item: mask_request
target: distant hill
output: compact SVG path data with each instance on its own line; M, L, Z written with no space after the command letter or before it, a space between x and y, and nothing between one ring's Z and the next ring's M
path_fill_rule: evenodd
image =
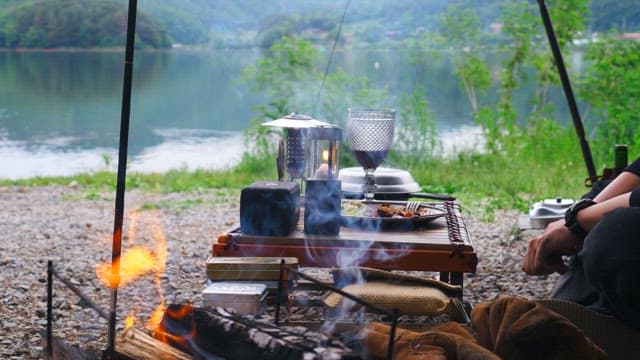
M287 32L311 34L331 32L323 35L332 38L345 7L349 1L343 31L359 42L373 43L386 39L411 36L425 30L436 30L438 26L438 17L450 5L455 3L474 9L486 28L498 19L502 4L510 0L322 0L138 0L139 10L152 15L165 25L174 42L185 44L208 44L218 47L251 46L268 46L271 38ZM589 28L593 31L607 31L612 28L621 31L640 31L640 0L590 0L591 15ZM559 0L548 0L546 4L550 7ZM124 4L129 0L116 0Z
M152 33L141 39L146 46L163 47L168 38L171 42L188 45L203 44L219 47L267 46L284 33L314 31L332 37L348 1L349 7L345 21L358 35L365 34L369 41L376 41L385 33L397 34L413 30L416 26L425 27L433 26L436 15L455 0L351 0L337 1L314 0L138 0L138 36L145 29ZM120 17L126 16L128 0L1 0L0 5L0 47L12 47L109 46L123 43L119 40L123 29L114 27Z
M435 16L456 0L345 0L338 1L316 0L148 0L139 2L140 9L154 16L160 21L167 25L168 30L175 42L185 44L208 43L217 47L256 46L268 46L273 38L289 32L303 33L305 30L327 32L336 29L346 5L349 1L349 8L345 18L345 24L354 25L359 29L359 33L368 33L372 39L385 32L409 31L419 26L428 27L434 24ZM492 2L479 0L479 4ZM128 0L117 0L124 3Z
M110 0L33 0L29 1L10 1L11 5L6 7L0 15L0 47L13 48L21 48L101 47L122 46L126 35L127 9L118 2ZM137 46L142 47L165 48L171 46L171 41L163 24L142 13L137 17Z
M486 28L498 19L501 6L506 0L303 0L138 0L138 40L142 46L165 47L169 44L202 45L227 48L232 47L268 46L284 34L297 33L314 40L326 43L333 39L345 7L349 3L342 30L346 40L361 43L377 43L410 37L438 27L438 18L445 8L455 2L474 9ZM128 0L0 0L0 47L112 46L123 44L122 18L126 16ZM590 30L595 31L640 31L640 0L591 0ZM549 6L553 6L553 1L547 1Z
M473 8L485 27L498 20L502 4L511 0L321 0L138 0L139 10L152 15L166 26L170 35L175 42L185 44L208 44L219 47L250 46L268 46L271 38L286 32L309 33L335 32L347 2L349 6L345 19L343 31L354 36L356 42L373 43L386 39L394 39L411 36L421 31L437 29L439 16L449 5L458 4L468 8ZM631 31L640 31L640 0L590 0L591 15L589 28L593 31L607 31L612 28L620 32ZM547 0L546 4L550 7L559 0ZM124 4L129 0L117 0ZM332 38L333 33L323 35Z

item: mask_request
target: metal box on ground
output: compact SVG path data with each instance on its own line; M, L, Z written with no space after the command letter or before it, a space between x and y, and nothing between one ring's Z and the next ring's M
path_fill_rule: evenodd
M211 282L202 292L202 300L203 306L219 306L225 308L234 308L238 314L259 314L264 310L266 297L268 292L265 284L258 283L238 282Z

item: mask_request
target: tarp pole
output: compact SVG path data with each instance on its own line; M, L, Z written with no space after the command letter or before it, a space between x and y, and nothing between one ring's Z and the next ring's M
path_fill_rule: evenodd
M596 181L597 176L589 146L587 142L583 125L580 116L577 105L560 49L549 14L547 7L544 0L538 0L541 15L545 29L550 45L558 70L564 91L572 117L575 130L579 138L580 143L590 182Z
M124 74L119 145L119 152L115 206L115 215L112 248L111 277L112 281L108 331L108 342L107 355L112 359L116 358L115 347L116 317L117 293L120 282L120 265L119 261L121 253L122 234L124 211L126 176L126 171L128 152L129 122L130 116L132 81L135 37L135 32L137 5L137 0L129 0L124 69Z

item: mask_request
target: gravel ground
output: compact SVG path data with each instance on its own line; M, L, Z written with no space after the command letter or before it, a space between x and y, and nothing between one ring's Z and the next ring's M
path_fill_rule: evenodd
M111 293L97 278L95 268L100 264L109 263L114 219L114 193L94 194L73 186L50 186L46 187L0 187L0 283L2 287L0 299L0 359L43 359L42 333L46 326L46 301L47 261L52 260L57 273L68 279L103 310L109 311ZM150 194L134 190L126 193L123 251L139 245L156 252L157 239L165 239L167 249L166 264L157 263L158 275L150 274L120 288L118 292L118 319L123 319L132 312L141 327L163 297L169 302L200 302L200 293L206 281L204 264L216 236L232 227L237 221L239 194L214 191L195 194ZM497 214L495 222L485 223L468 214L466 222L480 260L476 274L465 274L464 296L472 305L494 299L501 295L515 295L531 298L547 298L557 276L528 277L519 270L530 232L516 232L519 214L515 211ZM54 281L54 313L53 334L72 345L99 352L105 349L107 323L59 281Z

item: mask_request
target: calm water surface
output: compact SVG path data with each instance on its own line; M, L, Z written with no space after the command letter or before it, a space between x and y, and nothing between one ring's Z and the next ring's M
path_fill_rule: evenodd
M67 175L108 168L114 169L117 157L122 98L123 52L0 52L0 178L13 179L37 176ZM129 171L155 172L184 167L191 169L220 169L236 164L243 151L242 132L257 114L251 109L262 100L247 86L237 82L242 68L256 60L257 52L249 50L236 51L204 52L175 51L161 52L138 52L135 57L129 141ZM373 55L369 53L337 56L336 65L369 77L373 83L397 92L415 81L415 77L402 62L407 60L391 53ZM475 129L469 128L468 107L449 71L444 71L440 77L432 80L442 85L431 87L437 123L447 139L459 138L459 134L473 134ZM458 132L455 136L446 135L448 131Z
M106 158L117 159L122 99L123 53L67 52L2 52L0 59L0 178L20 178L38 175L65 175L105 168ZM178 167L219 169L234 164L242 152L241 132L255 115L250 108L260 100L251 91L235 82L240 70L252 57L251 51L230 57L223 53L185 52L138 52L135 59L129 141L129 170L134 171L164 171Z

